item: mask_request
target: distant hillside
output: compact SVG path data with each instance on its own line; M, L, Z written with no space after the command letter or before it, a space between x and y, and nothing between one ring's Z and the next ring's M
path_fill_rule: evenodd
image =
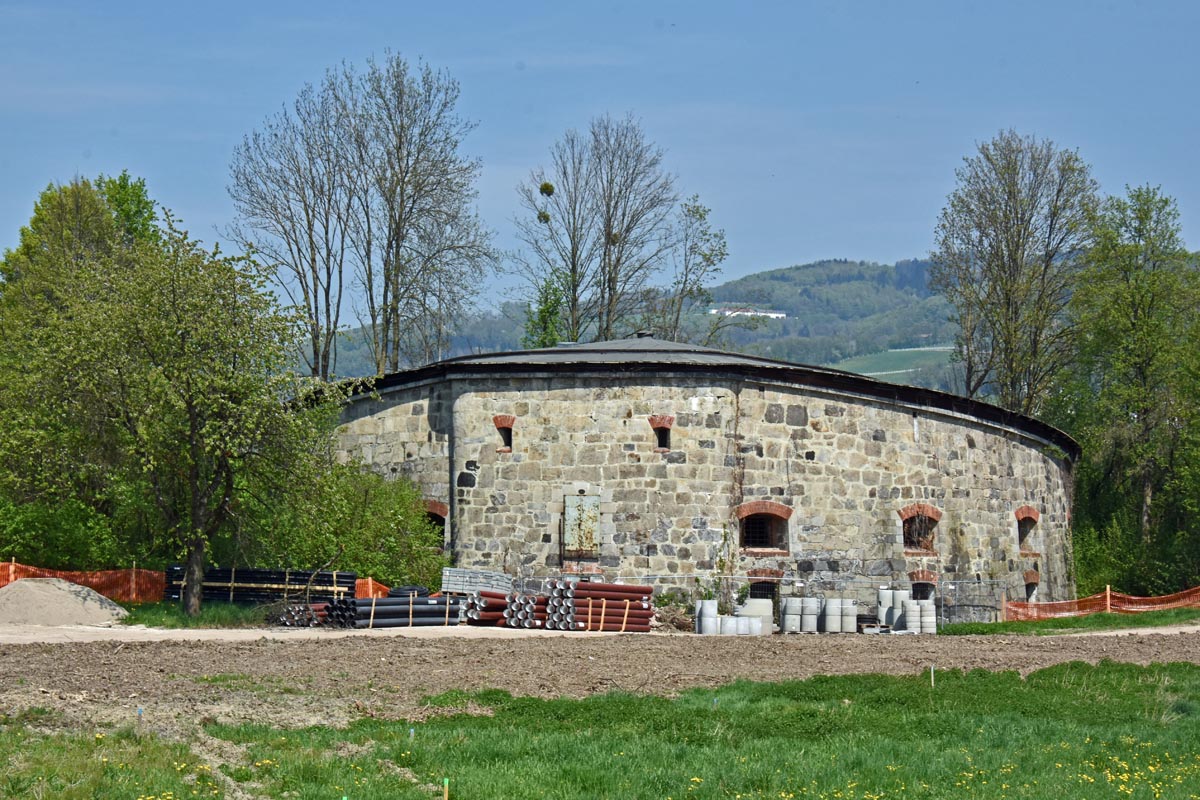
M787 319L765 321L755 330L734 332L730 338L735 350L794 362L839 366L845 359L892 350L947 345L953 341L956 327L948 321L950 309L943 297L931 293L928 286L928 261L908 260L891 265L835 259L752 274L712 288L715 303L724 306L747 305L786 312ZM921 385L945 386L944 368L923 364L918 373L905 371L883 378L900 382L918 381Z
M917 357L912 349L950 345L955 333L946 300L928 291L928 261L908 260L891 265L835 259L761 272L711 287L715 307L744 307L785 312L785 319L760 320L753 330L734 329L728 333L726 349L793 362L835 366L897 382L949 389L947 350L930 350ZM524 315L520 303L504 303L499 310L481 313L465 321L452 341L451 355L519 349ZM338 353L337 372L344 377L371 373L371 359L360 331L346 332ZM860 358L876 354L874 358L860 362Z

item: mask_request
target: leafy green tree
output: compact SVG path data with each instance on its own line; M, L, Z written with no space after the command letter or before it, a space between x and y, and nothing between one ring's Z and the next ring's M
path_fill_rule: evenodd
M270 563L305 569L320 567L357 572L389 585L412 584L439 587L442 568L450 563L442 551L442 531L430 522L419 490L404 477L388 478L366 470L360 463L343 464L324 459L313 463L316 468L292 480L255 509L246 508L244 513L256 517L254 524L259 526L245 554L255 563Z
M986 143L956 171L957 184L938 220L930 284L949 299L960 328L956 355L963 369L963 389L968 396L992 395L1001 406L1027 415L1038 412L1058 373L1069 364L1075 346L1065 311L1089 232L1088 221L1096 202L1096 185L1089 168L1076 152L1059 149L1051 140L1039 140L1008 129Z
M557 284L550 279L538 283L536 306L526 306L524 332L521 342L522 348L529 349L552 347L563 340L563 295Z
M76 497L96 507L105 504L111 485L105 470L97 466L115 462L113 437L82 422L96 415L77 416L67 403L84 404L89 399L75 391L76 376L64 370L43 347L44 340L63 318L69 318L81 274L95 261L112 258L118 246L118 227L113 212L90 180L77 179L66 185L51 185L38 197L30 223L21 230L18 247L5 253L0 270L4 280L0 292L0 316L7 332L0 346L0 493L17 503L40 502L52 504ZM87 339L74 343L77 348L86 348Z
M134 179L124 169L118 177L98 176L94 184L112 214L119 234L128 242L137 240L148 241L157 237L159 232L157 226L158 220L154 201L149 197L144 179Z
M1127 528L1137 536L1120 542L1125 547L1134 542L1142 587L1149 586L1154 561L1163 558L1160 546L1170 544L1177 533L1193 528L1200 519L1181 506L1178 500L1195 494L1195 485L1178 485L1197 453L1188 447L1189 435L1196 427L1197 309L1200 305L1200 273L1183 244L1176 202L1153 187L1129 188L1125 197L1108 198L1091 218L1092 247L1088 250L1069 308L1079 339L1077 362L1050 409L1056 420L1082 440L1085 456L1079 471L1079 524L1097 532L1095 552L1102 553L1104 543L1116 543L1114 529Z

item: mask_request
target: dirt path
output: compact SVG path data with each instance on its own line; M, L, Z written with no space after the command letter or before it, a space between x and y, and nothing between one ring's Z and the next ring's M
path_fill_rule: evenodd
M1122 632L1109 636L1004 637L844 636L706 637L689 635L541 634L479 628L425 629L411 633L268 629L244 631L161 631L136 628L39 630L44 641L29 642L39 631L0 630L0 713L41 706L62 711L63 724L72 728L130 723L168 734L193 732L200 721L258 721L285 727L317 723L341 724L364 715L414 719L430 713L421 698L453 689L499 688L530 697L581 696L614 689L668 695L690 687L721 685L735 679L780 680L823 674L879 673L912 674L930 667L1030 671L1061 662L1111 660L1141 664L1172 661L1200 662L1200 628L1190 626L1180 631Z

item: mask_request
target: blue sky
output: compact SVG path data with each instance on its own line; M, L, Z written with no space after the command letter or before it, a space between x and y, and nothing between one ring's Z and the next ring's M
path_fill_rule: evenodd
M730 241L726 277L834 256L888 262L928 254L937 217L963 157L1005 127L1078 149L1107 193L1121 193L1126 184L1154 184L1178 199L1188 246L1200 249L1200 161L1197 157L1200 4L1181 2L1084 2L604 3L531 2L355 3L336 9L332 3L31 3L0 0L0 249L13 246L38 194L48 183L127 170L146 179L153 196L181 216L192 233L211 241L234 213L225 191L230 155L237 142L332 65L392 51L446 70L462 84L461 113L479 124L463 148L483 161L478 208L504 248L514 247L515 188L566 128L583 127L598 113L634 114L666 154L682 192L699 194Z

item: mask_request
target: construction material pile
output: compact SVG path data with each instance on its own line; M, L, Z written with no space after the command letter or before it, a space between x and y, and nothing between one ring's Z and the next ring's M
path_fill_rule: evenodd
M245 568L221 568L213 567L205 570L202 582L202 597L203 601L255 603L263 603L302 598L311 602L315 599L330 600L354 595L357 574L353 572L288 570ZM178 600L183 596L184 566L172 565L166 571L166 586L164 600Z
M128 612L116 603L90 588L55 578L22 578L0 588L0 624L27 624L49 626L82 625L109 625L126 616Z
M465 602L457 597L445 596L433 597L412 592L407 596L390 596L386 598L350 598L331 601L325 609L324 625L361 629L438 626L457 625L460 621Z
M654 613L652 602L653 587L621 584L608 584L562 580L548 581L542 593L512 593L505 595L495 592L482 591L473 593L467 599L466 616L468 624L473 624L569 631L648 632Z

